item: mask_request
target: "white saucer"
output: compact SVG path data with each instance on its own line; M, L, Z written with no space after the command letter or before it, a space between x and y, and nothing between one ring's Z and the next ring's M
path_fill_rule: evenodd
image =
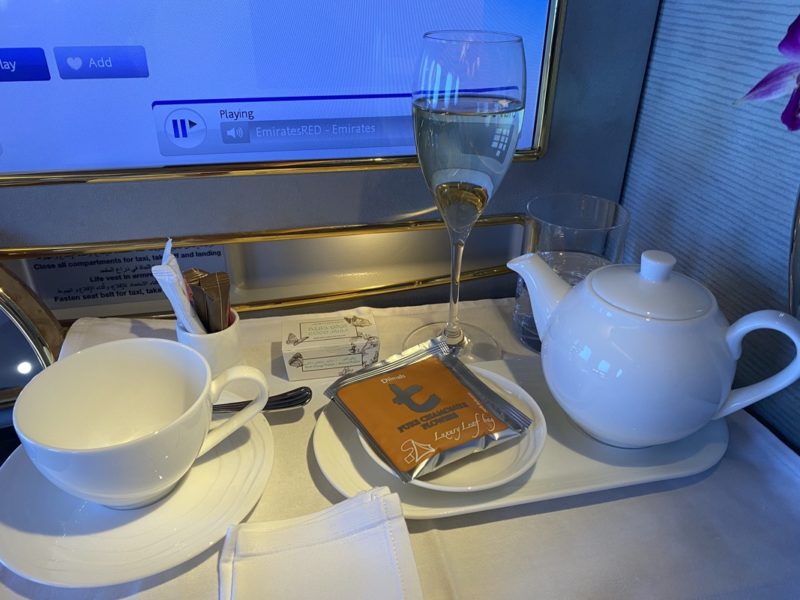
M532 467L541 453L547 436L547 430L544 416L538 405L530 395L518 385L506 378L482 368L471 366L469 368L497 393L532 419L532 425L520 438L505 443L497 447L472 455L440 469L420 479L411 480L408 484L427 489L446 492L471 492L495 488L514 480ZM378 456L363 436L358 432L359 441L369 456L388 473L395 475L394 470Z
M36 582L63 587L96 587L128 582L159 573L193 558L223 538L229 526L239 523L258 502L271 472L274 455L274 441L269 425L262 416L257 416L198 461L167 497L150 506L131 510L113 510L66 494L47 481L35 468L22 447L17 448L0 469L0 562L19 575Z

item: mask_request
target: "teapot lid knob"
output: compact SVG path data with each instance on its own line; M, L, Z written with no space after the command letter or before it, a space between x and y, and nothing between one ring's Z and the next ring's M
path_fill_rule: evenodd
M687 276L673 270L676 263L675 257L669 253L655 250L648 250L642 253L640 265L610 265L594 270L586 279L589 288L602 299L612 306L651 320L678 321L696 318L718 309L713 295L703 285Z
M666 281L670 276L672 270L676 263L675 257L669 253L657 250L647 250L642 253L641 258L640 274L643 279L654 282Z

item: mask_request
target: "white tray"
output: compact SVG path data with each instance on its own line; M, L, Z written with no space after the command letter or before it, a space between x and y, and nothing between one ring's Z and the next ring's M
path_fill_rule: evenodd
M692 475L709 469L723 457L728 443L728 428L723 420L714 421L688 438L670 444L634 450L611 447L598 442L580 430L558 406L545 383L538 356L532 359L486 362L480 366L516 382L533 396L545 415L548 433L544 448L535 466L520 478L501 487L480 492L452 493L430 490L405 484L387 473L371 459L361 445L355 428L332 402L320 415L313 437L315 455L322 471L333 486L348 498L377 486L386 486L400 495L406 519L423 519L447 517L561 497Z

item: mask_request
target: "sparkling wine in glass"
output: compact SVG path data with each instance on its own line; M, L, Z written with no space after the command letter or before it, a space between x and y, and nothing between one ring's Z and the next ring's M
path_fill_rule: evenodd
M417 156L425 179L447 228L451 244L451 274L448 322L425 325L410 334L405 345L409 347L432 338L441 338L457 350L463 361L501 359L502 353L498 344L488 332L458 321L458 305L462 257L466 241L473 227L502 181L511 163L521 127L525 102L525 62L522 39L516 35L481 31L438 31L425 34L419 66L419 80L414 92L412 108Z

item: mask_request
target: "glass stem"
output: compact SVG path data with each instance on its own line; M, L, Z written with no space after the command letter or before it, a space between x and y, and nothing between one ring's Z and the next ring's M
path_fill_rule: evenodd
M460 287L460 283L462 260L465 243L464 239L451 234L451 266L449 310L448 319L443 333L446 343L451 346L457 346L464 342L464 335L458 319L458 306Z

